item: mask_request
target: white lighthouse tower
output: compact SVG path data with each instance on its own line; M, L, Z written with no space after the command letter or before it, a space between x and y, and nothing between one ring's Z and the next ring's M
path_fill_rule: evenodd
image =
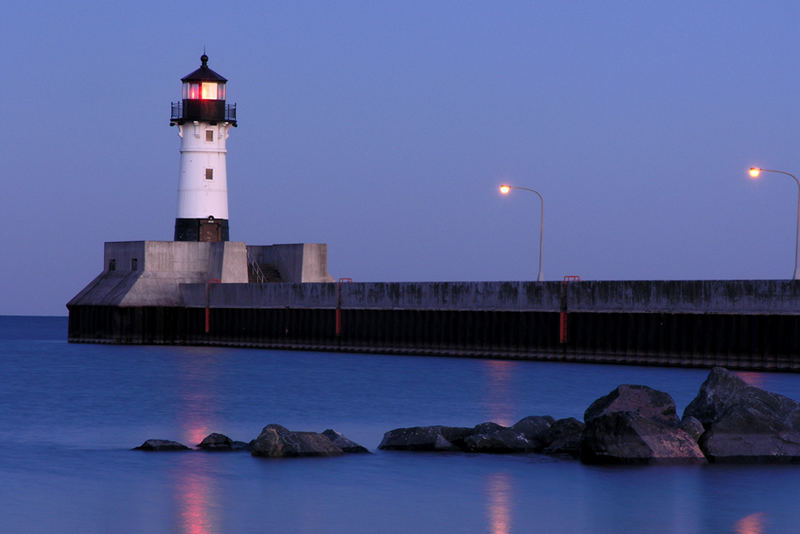
M203 53L200 68L182 78L182 101L172 103L170 125L178 125L178 134L181 139L177 213L174 236L174 241L229 241L229 233L226 161L226 142L231 127L237 126L236 104L226 104L226 79L207 67L208 57Z

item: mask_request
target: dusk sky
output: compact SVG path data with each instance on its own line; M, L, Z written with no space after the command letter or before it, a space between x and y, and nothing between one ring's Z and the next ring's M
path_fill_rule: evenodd
M797 1L597 2L346 1L65 3L33 0L5 5L0 23L4 127L0 132L2 161L0 314L67 315L65 303L102 270L103 241L172 240L177 198L179 138L169 123L170 102L180 100L180 78L198 68L205 47L210 67L228 79L228 103L237 103L239 125L227 140L231 240L257 244L311 242L328 244L330 274L359 281L536 280L540 201L522 190L503 198L496 189L503 182L539 190L545 198L544 280L575 274L589 280L790 278L793 270L798 188L789 177L769 173L751 181L746 170L753 165L799 173L800 5Z

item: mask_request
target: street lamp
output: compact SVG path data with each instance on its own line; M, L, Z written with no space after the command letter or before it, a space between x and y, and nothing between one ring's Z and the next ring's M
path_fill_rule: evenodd
M757 179L762 172L768 172L786 175L792 178L796 183L798 187L797 227L796 232L795 255L795 263L793 280L800 280L800 272L798 269L798 259L800 259L800 180L794 175L786 171L770 169L764 169L757 167L753 167L749 169L749 174L752 179Z
M540 216L539 251L539 258L538 281L543 281L542 263L543 243L543 219L544 201L542 195L537 191L529 188L513 186L505 184L502 184L499 188L501 194L508 195L512 189L517 190L522 190L534 193L539 197L541 205Z

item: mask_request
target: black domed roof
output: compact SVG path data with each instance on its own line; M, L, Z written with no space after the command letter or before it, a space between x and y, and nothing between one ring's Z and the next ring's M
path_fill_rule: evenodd
M201 67L181 79L182 82L219 82L224 83L228 81L223 77L209 68L207 65L208 59L208 55L204 54L201 57Z

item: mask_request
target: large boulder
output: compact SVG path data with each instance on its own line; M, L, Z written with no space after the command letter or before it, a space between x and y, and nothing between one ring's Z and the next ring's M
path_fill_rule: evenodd
M645 386L633 385L621 385L607 395L598 399L589 406L584 415L585 426L581 441L580 458L586 463L620 463L624 464L657 463L688 463L705 462L705 458L696 441L686 432L680 429L674 401L670 395Z
M470 428L437 426L398 428L386 432L378 448L384 450L434 451L448 451L461 450L465 438L474 431Z
M748 385L733 373L722 368L714 368L702 385L697 397L687 406L684 416L698 418L706 428L699 440L700 446L710 461L746 463L756 462L769 463L800 462L800 404L787 397Z
M364 447L352 441L339 432L332 429L327 429L321 433L322 435L329 439L333 444L345 453L369 453L369 451Z
M706 461L697 443L684 431L654 419L647 418L633 412L619 411L597 416L587 421L581 443L580 458L584 463L597 464L701 463Z
M223 434L217 433L212 433L205 437L205 438L196 446L202 450L212 452L223 452L241 450L249 450L249 444L239 441L235 441Z
M707 426L719 419L728 408L737 403L741 393L750 386L735 374L722 367L713 367L697 394L684 411L684 417L692 416L699 420L703 425Z
M578 457L580 453L581 440L585 425L581 422L574 418L565 418L554 421L549 427L542 439L544 445L540 452L545 454L558 455L568 455L574 457Z
M175 441L156 439L148 439L141 445L132 450L141 450L150 452L179 451L187 451L192 449L180 443Z
M587 423L592 419L605 415L618 412L626 412L635 414L644 418L671 426L677 427L680 421L677 415L674 401L669 394L641 385L620 385L607 395L596 400L585 410L584 421Z
M251 455L255 456L276 457L336 456L342 455L343 451L332 443L330 439L318 433L312 432L301 432L291 431L280 425L270 424L264 428L260 434L252 443Z

